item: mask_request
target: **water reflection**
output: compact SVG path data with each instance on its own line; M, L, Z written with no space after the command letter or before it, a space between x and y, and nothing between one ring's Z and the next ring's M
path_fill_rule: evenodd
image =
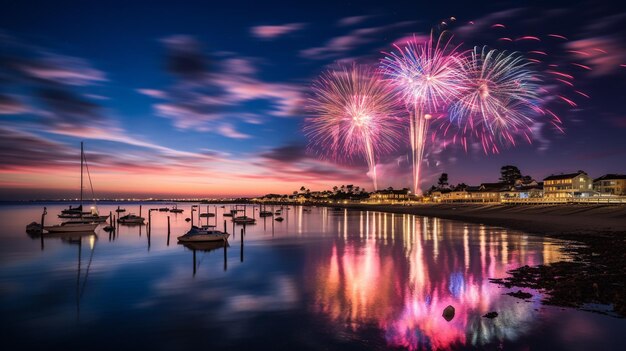
M189 230L191 223L186 221L193 204L178 204L186 212L180 215L156 211L151 214L149 226L117 226L114 233L95 232L101 238L108 234L110 240L97 240L95 235L79 238L45 238L42 253L38 236L28 237L23 226L38 218L44 205L0 208L0 275L0 320L10 341L21 343L27 350L50 344L76 350L89 341L107 349L120 348L114 340L134 340L132 347L160 349L174 345L218 349L248 349L262 344L261 349L355 349L502 348L567 349L574 345L598 345L620 338L619 324L586 314L557 315L538 308L537 295L530 304L502 294L507 291L487 282L490 277L503 277L507 270L526 264L548 263L562 258L552 241L498 228L414 216L328 208L282 208L283 223L270 217L258 218L257 225L235 227L225 215L231 206L208 208L218 217L209 223L225 225L231 235L228 246L178 246L175 238ZM455 317L448 322L441 316L447 305L455 306ZM593 332L568 334L568 340L559 335L570 326ZM551 345L531 344L535 335L545 335L539 340L557 340ZM124 204L128 211L138 213L140 204ZM500 314L493 320L480 317L491 310ZM52 214L67 205L46 204ZM103 211L115 210L118 204L100 206ZM162 205L144 204L143 212Z
M227 248L231 245L229 245L228 241L220 241L216 242L189 242L181 243L184 247L192 251L193 263L193 275L195 276L198 267L200 263L197 263L196 255L197 251L204 253L208 253L223 248L223 262L224 271L228 270L227 269ZM243 243L242 245L242 253L243 251Z
M491 277L504 276L508 269L526 264L548 263L563 257L553 245L546 242L538 249L528 249L525 236L510 237L505 229L488 230L483 226L462 226L455 222L404 215L363 212L358 213L358 223L350 222L345 211L337 223L340 230L328 256L321 255L308 262L314 272L315 310L327 316L339 326L355 332L366 325L375 324L383 330L388 346L412 349L431 348L444 349L460 345L480 346L498 340L514 338L528 328L536 303L512 303L499 287L487 281ZM448 304L456 309L455 317L449 322L441 315ZM481 316L490 311L498 311L499 317L491 321Z

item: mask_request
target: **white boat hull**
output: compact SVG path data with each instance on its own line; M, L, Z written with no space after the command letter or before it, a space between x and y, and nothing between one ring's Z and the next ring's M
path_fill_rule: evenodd
M43 228L49 233L58 233L81 232L93 232L99 224L97 223L65 223L61 225L47 226Z

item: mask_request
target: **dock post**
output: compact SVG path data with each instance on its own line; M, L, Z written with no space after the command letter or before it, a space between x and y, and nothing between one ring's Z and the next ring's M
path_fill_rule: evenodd
M240 253L240 262L243 262L243 254L244 244L243 233L244 231L242 227L241 232L241 236Z
M140 205L139 208L139 217L143 216L142 215L142 205Z
M47 213L47 209L45 206L41 217L41 229L40 233L41 245L41 249L43 252L44 248L44 237L43 233L44 229L45 216Z
M226 220L224 220L224 233L227 233L227 229Z
M167 236L167 246L169 246L170 240L170 216L167 216L167 223L168 227Z

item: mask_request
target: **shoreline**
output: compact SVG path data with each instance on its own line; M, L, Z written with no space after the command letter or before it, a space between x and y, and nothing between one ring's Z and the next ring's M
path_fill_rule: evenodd
M570 240L583 241L591 237L621 236L626 238L626 205L614 205L580 204L534 205L472 204L453 203L451 204L385 205L355 204L323 205L329 207L337 207L358 210L376 211L400 214L408 214L446 219L500 227L522 231L535 235L539 235L561 239L566 238Z

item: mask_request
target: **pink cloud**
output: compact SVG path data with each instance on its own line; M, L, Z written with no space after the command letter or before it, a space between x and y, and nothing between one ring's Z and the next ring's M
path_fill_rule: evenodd
M26 113L31 110L25 105L17 98L12 96L8 96L0 95L0 115L4 114L7 115L13 115Z
M362 45L380 41L380 34L393 29L412 25L416 22L410 21L405 21L384 26L356 29L345 35L333 38L327 41L325 45L318 47L314 47L306 49L300 51L300 56L311 59L326 59L340 56Z
M303 29L306 25L303 23L289 23L291 24L277 25L273 25L255 26L250 29L252 35L259 38L268 40L277 38L296 31Z
M162 99L167 97L167 95L164 91L153 89L137 89L136 91L141 94L147 96L154 98Z
M222 123L217 129L217 130L220 134L229 138L238 139L247 139L251 138L251 136L237 131L233 125L228 123Z
M36 62L24 62L18 65L20 70L29 75L36 78L64 84L80 86L88 85L100 82L107 81L105 73L92 67L85 61L79 58L57 55L50 55Z
M606 35L608 36L599 36L573 41L566 44L566 46L570 51L577 62L581 62L592 68L591 75L598 76L609 74L620 68L620 64L626 60L626 49L621 38L614 36Z
M358 24L374 16L362 15L360 16L353 16L341 18L337 23L338 26L349 26Z

